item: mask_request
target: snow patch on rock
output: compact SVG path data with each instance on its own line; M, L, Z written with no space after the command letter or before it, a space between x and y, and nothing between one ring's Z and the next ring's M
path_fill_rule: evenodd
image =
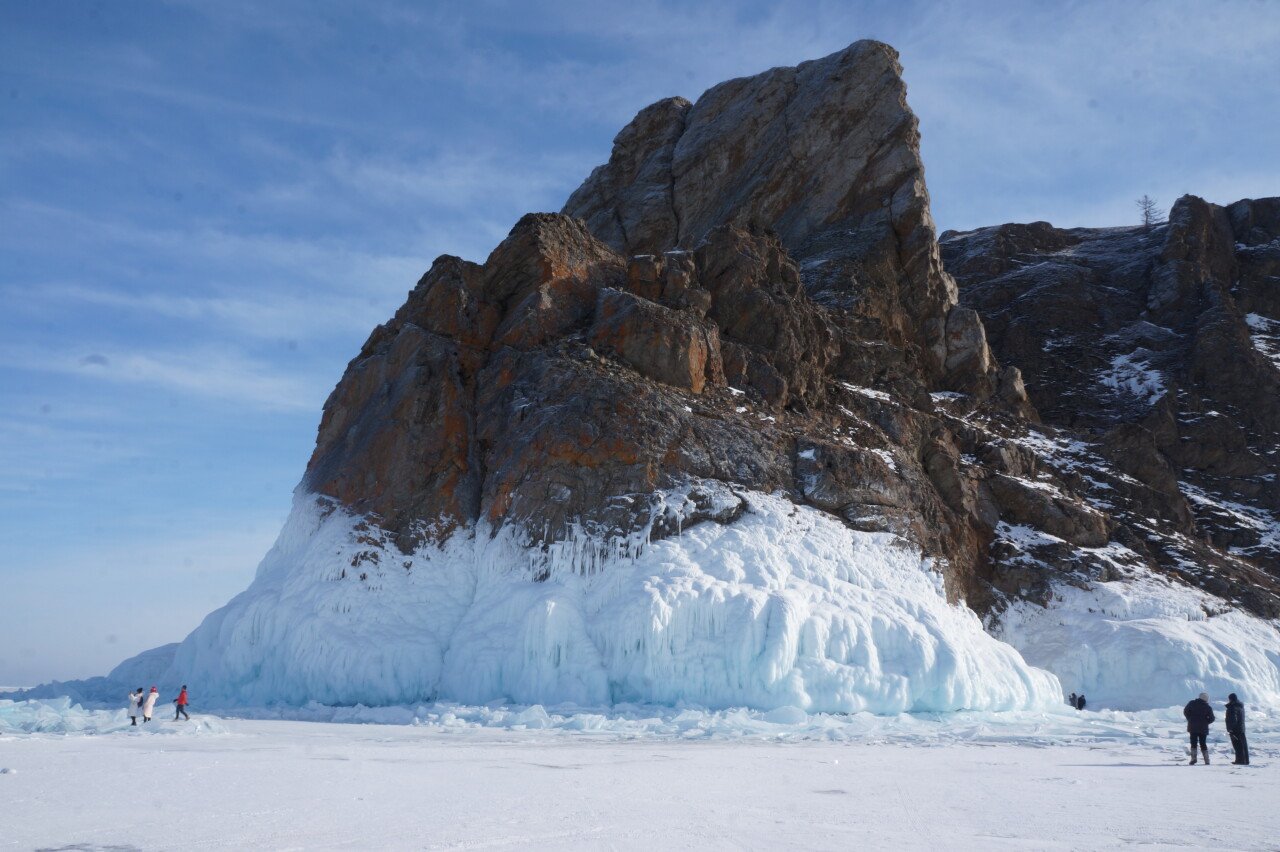
M1151 353L1141 348L1133 352L1113 357L1109 368L1100 373L1099 380L1101 384L1114 390L1118 393L1134 398L1147 404L1154 404L1166 393L1164 374L1150 366Z
M1239 528L1253 531L1258 537L1258 543L1250 547L1231 547L1231 552L1247 556L1258 550L1280 550L1280 522L1273 513L1257 507L1225 499L1186 482L1179 482L1179 487L1195 507L1198 513L1226 518L1231 523Z
M848 382L839 382L848 391L859 394L868 398L882 402L893 402L892 398L888 392L856 385Z
M1245 320L1251 331L1250 337L1254 347L1280 370L1280 320L1274 320L1255 313L1245 315Z

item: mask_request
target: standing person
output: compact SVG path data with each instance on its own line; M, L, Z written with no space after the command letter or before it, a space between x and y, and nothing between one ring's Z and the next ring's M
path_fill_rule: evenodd
M174 721L178 720L180 715L187 720L191 720L186 710L188 699L187 687L184 683L178 696L174 701L176 709Z
M129 713L131 720L131 726L136 726L138 717L143 700L144 693L142 688L140 687L129 693Z
M1073 691L1070 695L1068 703L1073 709L1077 709L1078 699L1077 694Z
M152 686L149 693L146 697L143 706L143 710L142 714L144 723L150 721L156 703L158 699L158 691L156 686Z
M1207 751L1206 737L1210 726L1216 718L1208 701L1208 694L1202 692L1199 696L1188 703L1184 708L1184 716L1187 721L1187 730L1190 736L1191 744L1191 756L1190 765L1195 765L1197 761L1197 743L1206 765L1210 763Z
M1077 698L1076 703L1076 708L1079 712L1085 710L1086 706L1086 701L1085 697L1082 692Z
M1234 765L1249 765L1249 757L1245 730L1244 711L1244 706L1238 699L1236 693L1231 693L1226 706L1225 725L1231 740L1235 754Z

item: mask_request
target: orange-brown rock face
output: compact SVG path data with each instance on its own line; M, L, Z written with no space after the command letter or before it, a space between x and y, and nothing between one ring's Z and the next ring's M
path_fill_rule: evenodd
M865 41L822 60L721 84L695 102L669 98L642 111L616 138L612 156L573 195L562 214L528 214L482 264L440 257L391 320L374 331L327 401L304 486L373 517L405 550L463 529L482 534L506 527L544 546L585 532L606 543L641 532L657 538L698 522L731 522L742 510L741 489L778 492L832 514L858 530L891 532L938 559L950 593L982 608L1018 597L1044 598L1054 578L1100 579L1117 569L1109 544L1120 540L1132 560L1174 571L1143 543L1130 515L1152 506L1186 538L1204 529L1179 492L1171 458L1200 458L1207 470L1243 483L1258 470L1236 470L1206 429L1173 427L1156 416L1090 443L1034 427L1037 403L1057 422L1065 400L1036 386L1045 372L1041 321L1066 306L1083 327L1134 306L1110 305L1079 270L1063 270L1058 291L1010 322L999 310L1002 275L1016 266L998 251L974 251L956 261L962 276L994 277L1000 289L987 304L957 306L954 282L942 269L925 192L915 119L908 109L894 51ZM1192 365L1203 372L1215 353L1239 350L1241 321L1217 289L1198 284L1240 270L1253 310L1275 312L1264 283L1274 266L1264 244L1233 262L1204 246L1271 235L1276 211L1259 205L1186 216L1160 256L1150 310L1204 326ZM1001 234L1002 245L1062 252L1081 237L1035 224ZM1280 612L1280 596L1260 585L1242 598L1258 612ZM680 487L688 496L678 518L659 515L660 491ZM1050 543L1029 554L1026 529ZM1255 358L1238 376L1245 382L1261 367ZM1266 402L1249 416L1271 417Z
M621 281L626 269L619 259L569 218L547 215L525 217L482 267L450 256L438 259L391 321L375 330L327 402L305 483L314 490L337 498L357 510L377 515L391 529L411 536L446 533L477 520L483 489L483 448L477 444L477 381L502 381L491 367L495 351L532 351L584 325L593 312L598 286Z
M959 384L975 385L975 368L985 377L993 365L978 361L948 372L947 316L956 299L955 287L940 262L920 156L917 120L908 107L896 51L885 44L864 40L825 58L722 83L692 103L673 97L646 108L617 136L609 162L597 168L567 202L562 212L582 218L599 239L625 254L655 254L675 248L695 249L709 232L725 224L773 229L804 272L806 288L822 302L851 308L847 321L855 335L883 340L911 350L916 372L930 382L952 371Z
M597 352L614 355L646 377L699 394L708 381L719 384L724 383L718 328L690 312L673 310L634 294L612 289L604 289L600 292L596 314L590 333L590 344Z

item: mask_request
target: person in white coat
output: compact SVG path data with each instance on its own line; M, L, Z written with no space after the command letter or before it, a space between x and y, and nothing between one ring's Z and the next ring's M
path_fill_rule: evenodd
M150 721L155 705L158 699L158 692L157 687L153 686L143 702L143 721L148 722Z
M144 689L140 687L129 694L129 713L131 720L131 726L137 726L137 718L141 711L140 709L144 700Z

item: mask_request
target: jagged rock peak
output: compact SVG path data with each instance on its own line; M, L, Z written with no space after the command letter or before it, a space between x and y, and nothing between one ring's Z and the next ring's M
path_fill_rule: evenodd
M1001 379L976 312L954 308L954 284L941 268L919 156L916 120L907 107L896 52L877 42L859 42L827 58L720 84L693 103L674 97L649 106L618 135L610 163L596 170L561 214L526 214L482 265L447 256L436 261L392 320L375 330L328 400L303 486L372 518L406 547L478 524L518 527L536 541L554 540L586 525L604 535L627 534L650 521L642 496L695 479L804 494L812 476L797 477L792 460L796 437L829 435L833 422L868 399L848 387L884 387L925 413L933 410L928 391L941 384L1016 411L1028 406L1016 372ZM963 539L971 557L978 543L962 520L913 537ZM866 436L878 448L897 441L932 446L927 429L909 415L911 437ZM893 525L925 527L904 516Z
M567 202L562 212L583 218L596 236L623 253L639 254L695 245L709 229L722 224L759 225L775 229L789 250L802 254L807 239L832 223L880 209L898 193L914 197L920 173L917 122L908 107L896 51L880 42L860 41L824 58L723 82L709 89L694 103L676 96L645 107L616 137L609 163L597 168Z
M727 224L762 227L774 230L805 272L806 286L815 298L855 308L865 324L896 345L920 346L925 372L936 378L947 371L947 316L957 293L939 258L919 147L918 122L908 106L897 51L878 41L860 41L824 58L720 83L693 102L672 97L645 108L616 136L611 157L572 194L562 211L583 220L598 238L626 255L695 247L712 228ZM973 384L971 373L957 383Z

